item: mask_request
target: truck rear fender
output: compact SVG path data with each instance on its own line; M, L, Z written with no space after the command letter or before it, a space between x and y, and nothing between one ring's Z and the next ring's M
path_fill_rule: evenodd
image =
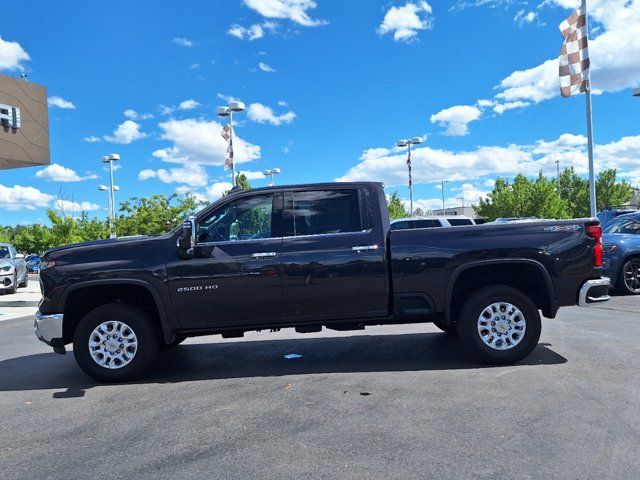
M532 259L520 258L522 259L502 259L482 260L461 265L453 273L450 279L444 306L446 323L451 323L455 317L455 311L472 290L492 284L502 284L512 286L529 295L546 318L554 318L559 307L555 292L554 286L548 271L540 262Z

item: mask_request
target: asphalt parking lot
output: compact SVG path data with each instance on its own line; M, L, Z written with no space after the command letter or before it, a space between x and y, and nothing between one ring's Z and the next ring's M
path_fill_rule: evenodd
M522 364L506 367L479 367L467 362L456 341L429 325L370 328L363 332L296 334L292 332L255 333L238 340L205 337L191 340L164 355L145 380L123 385L97 385L78 369L71 354L57 355L34 338L31 318L0 321L0 478L7 479L84 478L136 478L305 479L309 478L418 479L506 478L511 479L640 479L640 297L619 297L600 308L564 308L555 320L544 320L541 344ZM290 352L303 357L285 360Z

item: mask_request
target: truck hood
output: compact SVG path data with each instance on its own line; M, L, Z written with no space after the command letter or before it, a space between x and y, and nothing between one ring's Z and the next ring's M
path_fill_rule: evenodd
M83 249L89 247L99 247L130 242L138 242L150 239L157 238L157 236L145 235L147 236L138 236L122 237L111 239L96 240L60 246L45 251L44 256L48 257L52 254L60 252L64 252L75 249Z

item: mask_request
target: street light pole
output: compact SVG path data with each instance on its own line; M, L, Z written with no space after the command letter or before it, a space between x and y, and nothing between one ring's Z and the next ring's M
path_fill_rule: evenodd
M442 207L443 215L446 215L445 200L445 183L450 183L450 181L444 179L443 178L441 182L442 188Z
M264 170L263 173L266 176L270 176L271 180L269 184L270 188L271 187L275 186L274 175L275 174L280 174L281 170L278 168L272 168L274 169Z
M396 141L396 147L408 147L407 161L409 185L410 203L410 216L414 215L413 214L413 188L412 173L411 150L411 145L417 145L423 142L423 137L411 137L413 138Z
M233 112L242 112L245 108L245 104L240 101L229 102L227 106L218 107L216 110L218 116L225 117L229 116L229 144L231 157L232 177L232 185L236 187L236 168L233 147L234 132L233 127Z
M117 188L114 184L113 163L120 160L120 154L109 154L109 155L102 157L102 162L109 164L110 177L109 198L110 211L109 212L109 220L110 238L116 238L115 227L115 198L114 193ZM103 189L99 187L100 191Z
M98 190L101 191L106 191L108 192L107 197L108 195L108 217L109 231L111 235L111 233L113 229L111 215L112 217L112 209L111 196L109 191L109 187L105 185L99 185Z

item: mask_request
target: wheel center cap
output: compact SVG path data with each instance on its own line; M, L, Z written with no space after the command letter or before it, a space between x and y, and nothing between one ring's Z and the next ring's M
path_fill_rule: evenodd
M106 348L112 353L117 351L119 347L119 345L116 341L112 340L109 340L105 345Z
M501 321L496 324L496 330L500 333L504 334L505 333L509 330L509 325L508 323L504 321Z

